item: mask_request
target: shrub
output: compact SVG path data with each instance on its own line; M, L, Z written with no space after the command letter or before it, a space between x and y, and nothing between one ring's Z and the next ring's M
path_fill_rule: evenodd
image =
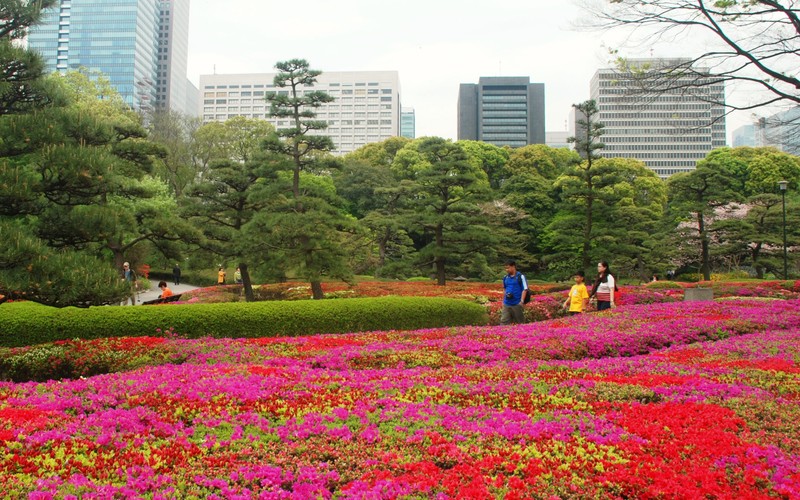
M3 327L0 337L0 346L16 347L68 339L93 339L125 336L134 337L150 335L158 329L167 330L171 329L189 338L210 337L259 337L292 336L320 333L338 333L380 330L398 330L486 324L488 320L485 308L481 305L458 299L410 297L383 297L375 298L321 301L299 301L209 304L196 304L132 307L94 307L86 309L68 308L59 309L23 303L0 305L0 323Z
M657 281L648 283L645 285L648 289L657 290L679 290L683 289L682 285L676 282L672 281L662 280L664 281Z

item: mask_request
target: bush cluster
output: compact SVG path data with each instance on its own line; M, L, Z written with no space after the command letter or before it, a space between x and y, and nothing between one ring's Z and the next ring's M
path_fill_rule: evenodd
M187 338L213 337L252 338L382 330L408 330L449 326L482 325L488 322L486 309L481 305L458 299L413 297L381 297L344 300L316 301L309 300L273 302L211 304L196 304L132 307L52 308L29 303L15 303L0 306L0 347L17 347L61 340L149 336L160 330L172 330Z

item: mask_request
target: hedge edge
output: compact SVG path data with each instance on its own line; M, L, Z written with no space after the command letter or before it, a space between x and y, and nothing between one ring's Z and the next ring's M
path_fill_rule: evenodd
M396 297L379 297L316 301L310 300L248 303L195 304L131 307L54 308L27 303L4 304L0 309L0 347L16 347L76 338L85 339L131 336L152 336L172 328L175 333L190 338L210 337L247 338L309 335L323 333L340 333L381 330L408 330L440 327L488 324L488 317L485 307L464 300L444 298Z

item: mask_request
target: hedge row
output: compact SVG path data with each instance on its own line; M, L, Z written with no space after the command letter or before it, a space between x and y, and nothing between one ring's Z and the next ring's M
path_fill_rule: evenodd
M450 326L487 324L488 319L486 309L481 305L457 299L408 297L382 297L340 300L208 304L192 304L132 307L52 308L31 303L15 303L0 305L0 347L16 347L69 339L90 339L129 336L155 336L158 329L165 331L171 328L178 334L189 338L212 337L246 337L250 338L397 329L404 330Z

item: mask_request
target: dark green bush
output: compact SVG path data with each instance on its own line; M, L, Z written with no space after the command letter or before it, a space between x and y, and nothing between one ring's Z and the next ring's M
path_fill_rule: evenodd
M0 304L0 347L16 347L69 339L90 339L129 336L154 336L157 329L166 330L172 328L179 334L190 338L209 337L247 337L251 338L398 329L403 330L449 326L486 324L488 320L486 309L481 305L457 299L410 297L382 297L341 300L206 304L190 304L130 307L53 308L27 303Z

